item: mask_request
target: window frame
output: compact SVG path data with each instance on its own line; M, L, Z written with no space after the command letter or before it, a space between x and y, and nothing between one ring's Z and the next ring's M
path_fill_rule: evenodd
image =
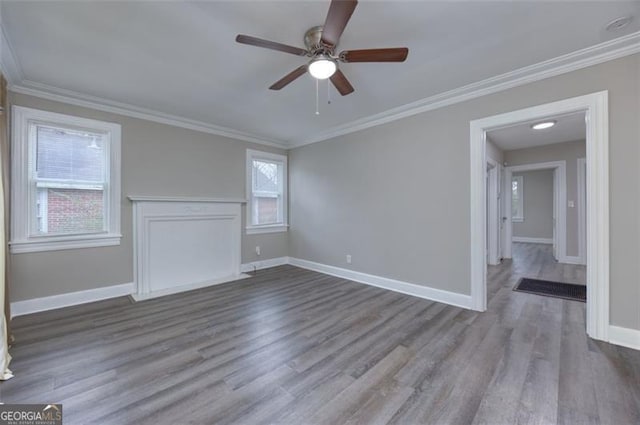
M14 105L12 109L12 138L11 237L10 248L12 253L22 253L71 249L120 245L121 240L120 223L121 205L120 201L121 187L120 173L121 169L121 128L119 124L62 114ZM32 207L31 168L35 153L35 147L30 134L30 129L33 124L47 125L104 134L108 136L105 141L106 158L104 187L105 195L105 231L94 233L79 233L56 235L32 235L32 224L38 219L36 214L31 218Z
M275 233L280 232L286 232L289 226L288 223L288 157L284 155L249 149L246 150L246 196L247 200L245 229L247 234ZM282 165L282 223L258 225L253 225L254 192L253 191L253 160L259 160L278 163Z
M524 204L523 206L524 191L523 182L524 180L522 175L517 175L512 177L511 185L513 185L513 181L516 180L518 184L517 183L518 191L517 189L518 195L518 205L517 203L519 215L514 215L512 207L512 222L524 222ZM511 205L513 205L513 191L512 187L510 192L512 200Z

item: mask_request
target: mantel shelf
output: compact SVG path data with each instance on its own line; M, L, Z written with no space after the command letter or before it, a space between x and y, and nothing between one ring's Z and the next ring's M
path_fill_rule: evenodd
M147 196L129 195L127 198L133 202L191 202L214 203L238 203L243 204L247 202L245 198L215 198L193 197L187 197Z

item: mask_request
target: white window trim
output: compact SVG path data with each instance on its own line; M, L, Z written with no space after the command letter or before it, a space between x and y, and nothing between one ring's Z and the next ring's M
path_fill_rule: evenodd
M523 176L519 176L513 176L512 180L514 179L518 181L518 193L519 197L518 202L518 210L521 215L517 216L512 216L512 222L524 222L523 197ZM513 196L513 193L510 194Z
M286 232L289 226L288 223L288 160L287 156L257 150L247 149L246 156L246 195L247 199L246 214L246 234L257 234ZM253 203L253 199L252 192L253 188L252 184L253 162L255 160L277 161L283 164L283 224L252 225Z
M83 118L18 106L12 106L12 187L11 194L12 206L10 247L12 253L22 253L83 248L119 245L121 240L120 219L121 205L120 201L121 185L120 175L121 163L121 126L118 124ZM109 196L105 219L108 231L103 233L43 236L30 236L29 225L29 169L28 165L29 155L29 126L32 122L73 127L102 132L110 134L108 178L106 183L109 187Z

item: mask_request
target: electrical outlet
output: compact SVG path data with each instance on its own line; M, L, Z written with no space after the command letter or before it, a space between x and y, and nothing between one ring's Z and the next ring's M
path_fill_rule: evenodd
M351 264L352 262L352 258L350 254L347 254L346 257L346 262L347 264Z
M261 250L260 246L256 246L255 249L256 255L259 256L261 255Z
M569 200L571 201L568 201L568 207L570 208L574 208L575 206L575 204L573 200Z

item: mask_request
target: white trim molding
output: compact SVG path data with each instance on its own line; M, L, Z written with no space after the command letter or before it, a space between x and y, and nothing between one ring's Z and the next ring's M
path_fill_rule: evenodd
M246 199L242 198L213 198L195 197L155 196L129 195L127 198L133 202L179 202L212 203L237 203L241 204L246 203Z
M240 269L241 273L237 275L210 281L191 284L156 292L152 294L136 294L136 282L52 296L13 302L11 304L12 317L98 301L121 296L130 296L133 301L140 301L148 299L230 282L244 280L253 276L245 274L255 271L288 264L302 268L401 293L468 309L472 308L471 296L364 273L291 257L279 257L241 264Z
M523 237L513 236L512 239L513 242L528 243L548 244L552 244L554 239L550 238L546 238L528 237Z
M134 301L138 302L156 298L204 288L246 279L252 276L242 273L235 275L226 277L202 282L191 283L177 287L171 288L146 293L132 292L131 297Z
M0 51L4 53L0 63L9 83L9 90L14 92L131 117L193 130L280 148L292 148L330 139L411 116L520 86L627 56L640 52L640 31L633 33L547 60L431 96L363 118L332 127L301 140L280 140L261 135L169 114L154 110L114 101L32 81L24 78L19 64L12 53L7 37L2 33L2 45Z
M500 183L501 175L501 165L491 158L487 157L487 169L488 200L487 204L488 224L488 229L487 260L489 265L499 265L501 260L500 231L501 217L499 205L501 193Z
M134 250L133 261L136 286L135 301L142 300L236 280L248 276L240 274L241 250L241 203L191 201L188 197L181 200L164 201L150 197L137 197L133 204L133 234Z
M284 232L288 231L288 156L279 154L250 149L246 149L246 195L247 199L246 216L246 234L258 234ZM278 192L263 192L262 196L269 195L280 198L278 203L277 222L266 224L253 224L254 208L254 189L253 185L254 169L253 164L254 160L269 162L278 166L278 179L282 182Z
M471 296L407 282L364 273L296 258L289 257L289 264L302 268L318 272L385 289L417 297L447 304L468 309L473 309Z
M576 256L565 256L558 262L565 264L579 265L583 265L585 264L580 257Z
M119 124L13 105L12 110L12 136L11 140L12 154L12 182L11 199L12 203L10 248L12 253L22 253L107 246L119 245L122 236L120 232L121 198L121 128ZM104 135L103 158L106 167L104 181L100 184L105 194L104 232L72 234L35 234L34 212L37 208L33 205L35 185L33 181L33 166L36 153L35 141L30 133L32 127L40 124L95 132Z
M640 330L622 327L611 325L609 328L609 343L618 345L637 350L640 350Z
M520 86L585 68L640 52L640 31L633 33L528 66L438 94L376 114L334 127L291 144L292 148L330 139L387 123L421 113L437 109Z
M240 140L263 145L281 148L287 148L287 143L283 141L272 139L251 133L166 113L106 99L23 79L20 83L10 84L8 88L13 92L32 96L54 101L130 117L200 132L222 136L232 140Z
M276 233L287 232L289 227L288 223L281 225L275 225L253 226L246 226L245 231L247 235L258 234Z
M12 318L19 316L83 304L99 301L112 298L131 295L135 286L133 282L115 285L62 294L11 302L11 312Z
M474 308L482 311L486 310L486 283L487 273L485 256L486 242L486 195L485 191L486 153L486 131L524 122L547 118L567 113L585 112L586 122L587 177L586 181L587 197L587 284L589 295L587 302L587 334L593 338L608 341L610 313L609 308L610 287L609 282L610 253L609 246L609 153L608 91L604 91L523 109L476 120L470 121L470 184L471 268L471 292Z
M586 158L577 158L577 195L578 217L578 256L579 262L574 264L581 264L586 265L586 213L587 209L586 198Z
M35 252L52 251L75 249L101 247L116 246L120 245L122 234L108 234L106 235L83 235L68 237L63 240L58 240L54 242L50 241L38 241L22 242L14 241L10 242L10 249L12 254L31 253Z
M278 258L265 259L247 263L243 263L240 267L240 271L244 273L254 272L258 270L261 270L273 267L289 264L289 257L276 257Z

